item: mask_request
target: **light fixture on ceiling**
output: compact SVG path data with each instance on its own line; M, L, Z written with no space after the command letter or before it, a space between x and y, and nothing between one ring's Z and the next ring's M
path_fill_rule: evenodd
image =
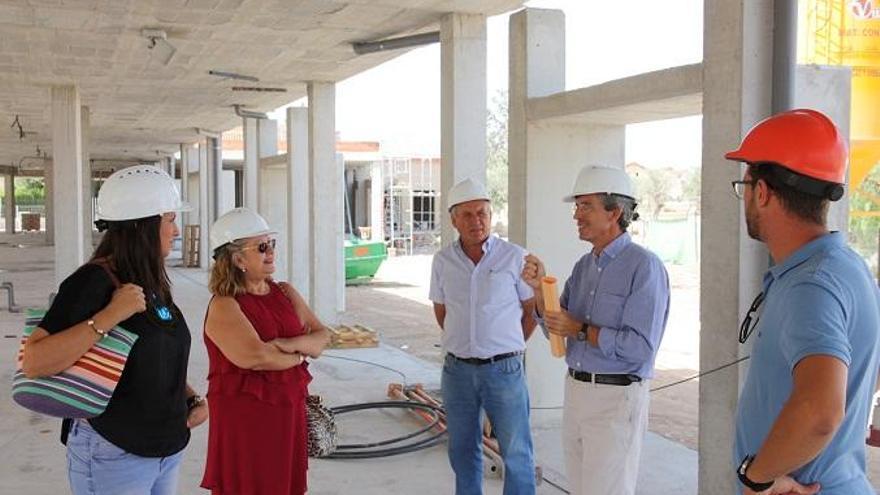
M352 43L352 49L358 55L363 55L377 52L417 47L428 44L438 43L440 40L440 31L433 31L412 35L375 41L357 42Z
M167 33L163 30L158 29L144 28L141 32L142 36L148 39L148 49L152 52L152 56L163 65L168 65L171 61L176 53L177 49L167 40Z
M244 80L254 82L260 82L259 78L252 76L231 72L215 70L209 70L208 74L213 76L231 79Z
M265 87L243 86L234 86L230 89L233 91L240 92L287 92L287 88L273 87Z

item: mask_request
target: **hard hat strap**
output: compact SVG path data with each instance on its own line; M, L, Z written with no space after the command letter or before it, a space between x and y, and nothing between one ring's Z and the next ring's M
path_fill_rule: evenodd
M769 185L773 188L787 187L813 196L832 201L837 201L843 196L844 190L843 185L829 182L810 177L794 172L780 164L772 162L751 163L750 166L757 166L764 165L769 173L766 178Z

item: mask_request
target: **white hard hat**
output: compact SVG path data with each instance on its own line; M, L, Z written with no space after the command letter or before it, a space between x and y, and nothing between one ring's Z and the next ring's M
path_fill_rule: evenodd
M587 165L580 170L571 194L563 198L563 202L574 202L576 197L582 195L606 193L624 196L635 199L635 189L632 180L623 168L615 168L599 165Z
M467 178L458 182L448 191L447 207L450 211L456 205L462 203L475 200L484 200L489 201L490 199L485 187L482 183L471 178Z
M269 234L273 234L278 233L271 229L264 218L249 208L241 207L232 210L226 213L216 220L212 226L210 232L211 250L215 251L219 248L227 244L241 239Z
M164 171L152 165L141 165L126 168L116 171L107 178L99 191L97 199L96 216L97 220L114 221L131 220L159 215L168 212L191 211L190 205L182 201L175 181Z

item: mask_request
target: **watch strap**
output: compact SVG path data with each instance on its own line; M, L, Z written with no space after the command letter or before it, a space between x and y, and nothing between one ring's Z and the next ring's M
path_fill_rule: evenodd
M757 482L749 479L746 473L749 466L754 459L754 455L747 455L743 460L737 470L737 475L740 482L749 489L755 492L762 492L767 490L773 486L774 482L773 480L766 482Z

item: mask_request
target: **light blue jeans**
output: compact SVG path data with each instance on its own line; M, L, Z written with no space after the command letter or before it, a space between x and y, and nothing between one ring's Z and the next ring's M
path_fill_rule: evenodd
M448 443L448 456L455 475L457 495L481 495L483 471L481 409L485 411L491 423L498 441L504 464L504 495L533 495L536 489L533 447L530 432L528 394L521 355L482 365L468 364L446 355L441 382L444 407L447 413Z
M127 452L106 440L99 434L84 420L74 420L67 441L68 474L72 493L76 495L172 495L176 493L182 452L166 457L151 458L138 456Z

